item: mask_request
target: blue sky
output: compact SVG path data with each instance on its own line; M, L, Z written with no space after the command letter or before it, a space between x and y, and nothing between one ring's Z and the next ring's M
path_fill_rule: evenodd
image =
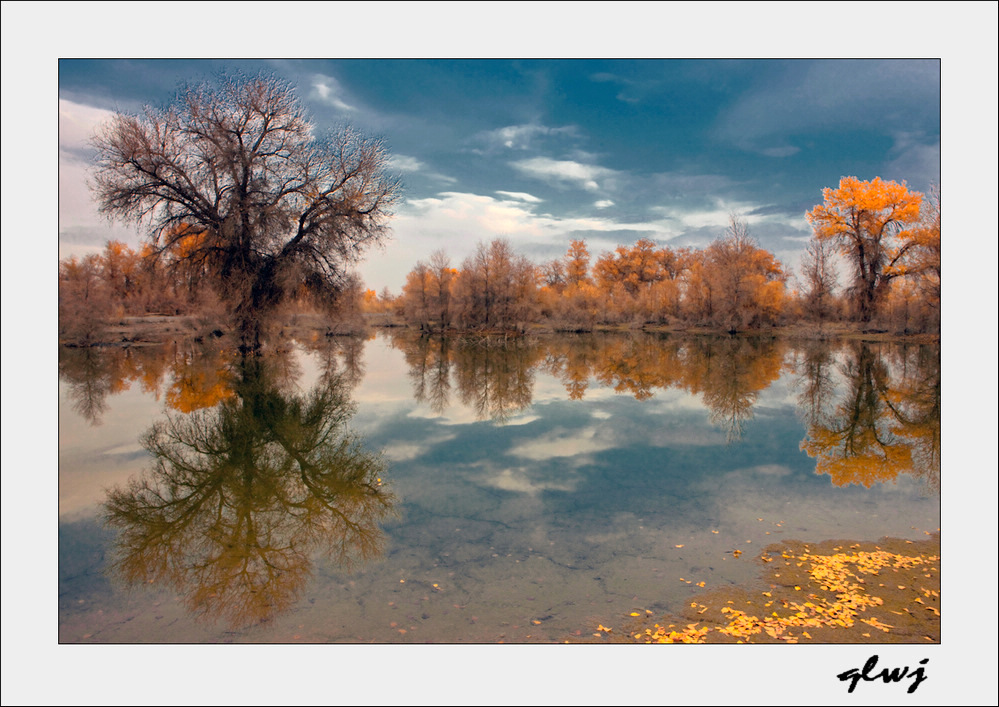
M400 290L406 271L437 248L444 248L456 266L482 240L507 237L518 251L538 262L564 254L570 239L585 238L593 254L646 237L671 246L704 246L723 233L730 213L742 215L759 243L794 268L811 234L803 213L821 201L821 188L836 185L843 175L904 181L921 192L940 180L940 60L661 59L649 60L148 60L63 60L59 62L60 155L60 254L87 252L113 236L137 243L136 233L97 218L85 185L88 134L113 111L136 112L144 105L167 106L182 84L214 79L220 72L265 73L291 81L320 130L348 123L386 141L405 188L388 248L371 251L359 271L370 288Z

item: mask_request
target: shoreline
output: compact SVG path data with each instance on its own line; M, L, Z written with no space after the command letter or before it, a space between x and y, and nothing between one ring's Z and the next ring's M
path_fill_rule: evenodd
M819 340L902 341L914 343L940 343L940 333L913 333L895 332L857 324L839 323L799 324L731 333L720 328L661 325L597 325L587 329L568 330L546 324L532 324L523 332L451 330L442 335L448 336L489 338L494 337L512 338L597 333L633 333L672 334L684 336L729 336L737 338L769 337L796 340ZM111 346L131 346L159 344L176 337L190 337L198 341L208 338L223 338L228 336L215 320L200 315L145 315L120 318L108 325L98 339L86 345L60 338L58 344L76 348ZM415 329L393 315L383 314L365 314L361 320L344 324L341 328L332 326L320 315L306 313L289 315L278 331L282 337L348 336L369 333L373 330L396 328ZM441 331L426 333L432 336L442 336Z

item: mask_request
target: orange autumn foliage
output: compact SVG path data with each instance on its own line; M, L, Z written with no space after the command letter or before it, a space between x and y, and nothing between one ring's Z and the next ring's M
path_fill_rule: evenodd
M887 294L891 280L906 272L900 267L912 246L906 228L919 221L922 193L910 192L905 183L900 184L877 177L869 182L852 177L842 177L838 189L827 188L823 190L824 202L805 214L817 239L833 243L853 267L852 293L856 317L867 323L876 314L878 306Z

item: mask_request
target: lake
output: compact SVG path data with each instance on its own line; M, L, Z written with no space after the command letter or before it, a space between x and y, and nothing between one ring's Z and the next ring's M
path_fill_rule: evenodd
M762 566L752 561L770 542L925 538L940 527L940 353L938 345L611 333L549 336L510 341L433 339L391 328L366 339L338 337L285 342L260 360L245 361L210 343L179 340L156 346L59 350L59 642L137 642L546 643L585 639L601 624L618 623L632 612L670 613L712 588L759 586Z

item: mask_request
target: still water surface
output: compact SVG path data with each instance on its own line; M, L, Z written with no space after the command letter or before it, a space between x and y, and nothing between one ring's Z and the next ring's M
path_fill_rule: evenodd
M241 362L225 351L185 340L139 349L60 350L59 633L60 642L558 642L590 634L598 623L618 622L631 611L673 612L704 590L757 583L760 567L751 560L769 543L785 540L924 538L939 527L940 380L939 346L853 343L792 343L776 340L595 334L512 342L448 341L392 330L366 340L342 338L290 343L261 361Z

